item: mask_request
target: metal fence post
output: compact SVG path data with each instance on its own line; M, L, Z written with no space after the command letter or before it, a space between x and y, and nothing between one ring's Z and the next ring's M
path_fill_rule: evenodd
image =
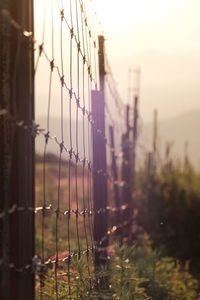
M137 144L138 130L138 96L135 96L134 101L134 108L133 125L133 157L132 166L133 172L132 176L133 184L133 191L132 189L133 194L134 194L136 186L135 186L136 164L136 148Z
M1 135L0 144L0 154L1 176L0 186L1 200L1 208L4 212L5 217L1 218L0 229L1 241L0 248L0 252L2 263L0 267L1 283L1 295L2 299L15 300L34 300L34 275L32 271L32 258L34 254L34 213L33 209L34 205L34 139L32 135L32 123L34 119L34 88L33 71L34 67L33 56L33 1L20 0L16 1L7 0L1 3L0 32L1 49L0 56L0 96L1 102L0 111L0 131Z
M126 133L122 135L122 150L123 154L122 169L122 178L124 182L123 190L122 192L123 204L128 206L127 207L123 212L122 210L122 219L123 223L127 222L127 226L124 226L122 232L122 240L124 237L125 241L128 241L131 232L130 227L132 214L131 183L131 173L130 152L130 109L129 105L127 105L126 110Z
M106 263L108 240L106 236L108 228L107 219L107 213L106 209L107 205L107 178L105 174L107 173L106 152L105 129L105 107L104 84L105 71L104 64L104 37L99 35L99 69L100 91L92 91L92 113L93 119L95 123L93 127L92 135L93 139L93 188L94 210L95 212L101 209L106 211L102 214L94 214L94 240L98 248L95 251L95 266L98 267Z
M118 209L117 216L116 215L117 219L116 221L119 223L120 217L120 209L119 211L120 205L120 198L118 185L116 184L118 181L118 173L116 161L115 147L114 134L114 130L113 126L109 126L110 141L111 149L111 166L112 174L114 181L114 203L117 209Z
M100 214L96 213L94 215L94 240L97 247L95 251L95 266L101 265L105 263L105 257L107 256L107 252L106 247L108 246L108 242L107 237L104 241L104 237L106 237L107 231L107 213L106 209L107 205L107 178L104 174L106 173L106 151L105 142L104 138L100 135L96 129L102 130L102 128L104 117L102 113L103 106L102 103L102 94L98 91L92 91L92 114L96 125L93 129L93 188L94 210L96 212L104 210L106 211Z
M157 131L158 123L158 112L156 108L154 111L153 131L153 168L154 172L156 172L157 156L157 141L158 129Z

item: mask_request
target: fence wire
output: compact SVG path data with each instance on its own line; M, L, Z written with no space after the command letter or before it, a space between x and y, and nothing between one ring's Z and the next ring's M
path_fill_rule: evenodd
M121 169L124 162L122 138L127 129L126 106L120 96L112 72L107 56L105 62L105 134L98 127L91 110L91 92L100 88L99 79L99 51L98 47L99 23L90 1L73 0L65 1L60 0L42 1L35 0L35 35L24 28L14 20L8 9L2 9L1 13L15 30L17 35L22 35L32 42L35 58L34 72L35 90L36 120L29 124L11 114L7 107L1 107L0 112L0 118L6 115L13 126L25 131L36 140L36 193L35 206L13 204L9 207L0 211L0 221L17 213L24 214L27 210L35 217L35 239L36 243L35 256L30 258L30 263L18 267L14 261L10 261L8 267L19 273L34 271L36 280L36 296L40 299L44 299L51 294L54 299L60 299L60 292L62 285L66 283L65 299L73 299L75 287L74 276L80 281L84 279L81 269L75 266L74 261L83 261L88 279L88 296L95 289L94 272L94 253L104 242L133 221L133 216L129 219L123 219L124 211L131 210L130 199L123 199L123 189L130 189L130 183L124 180ZM93 195L93 176L94 172L97 176L106 178L108 190L108 202L106 207L95 210ZM106 146L107 166L106 171L93 168L92 135L94 131ZM109 226L107 232L98 242L94 241L94 217L108 212ZM5 266L3 256L0 260L0 268ZM128 144L132 145L129 139Z

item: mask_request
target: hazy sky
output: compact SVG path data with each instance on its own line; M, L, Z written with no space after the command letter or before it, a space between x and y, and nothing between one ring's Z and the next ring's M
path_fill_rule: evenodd
M145 120L151 119L152 112L153 108L158 107L160 118L167 118L185 111L200 108L200 9L200 0L150 0L94 0L99 18L101 21L107 41L106 46L108 57L110 61L122 95L127 101L127 89L128 85L127 80L129 67L140 66L142 71L141 78L141 112Z
M200 108L200 0L93 0L96 7L98 17L101 22L106 40L106 51L115 77L118 83L119 90L125 102L127 102L128 88L128 68L137 66L141 66L141 99L140 103L141 113L140 113L144 120L151 120L153 109L157 107L160 119L165 119L189 110ZM39 104L36 109L36 113L43 114L47 105L47 97L49 74L45 70L49 70L49 66L41 61L36 78L36 89L39 96L37 99ZM43 1L39 0L35 0L36 9L35 13L36 35L36 39L41 42L42 31L43 7ZM55 18L54 22L58 25L55 31L55 45L59 45L60 29L60 16L56 7L56 0L55 2ZM47 20L45 43L48 40L48 36L51 36L50 27ZM54 98L59 97L60 90L53 88ZM50 12L47 7L46 19L50 18ZM55 104L55 108L51 111L55 114L57 108ZM48 6L52 2L47 0ZM50 46L47 52L51 53ZM59 51L57 46L54 51ZM60 85L55 82L55 87ZM62 3L70 2L66 0ZM45 97L42 95L45 91ZM65 51L67 54L67 47Z

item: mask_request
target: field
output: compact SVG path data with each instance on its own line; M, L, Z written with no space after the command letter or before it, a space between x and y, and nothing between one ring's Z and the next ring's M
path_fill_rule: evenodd
M46 261L50 259L54 261L58 250L58 259L61 260L69 255L69 248L76 254L69 264L68 262L59 265L57 272L57 288L60 299L123 299L186 300L197 300L199 287L199 257L200 245L198 236L200 203L199 176L193 169L188 161L181 165L172 161L165 163L158 172L149 178L144 165L137 174L137 191L135 201L137 209L136 226L132 234L133 240L127 245L124 240L119 248L117 233L110 240L110 245L108 250L109 256L107 267L98 271L94 271L93 257L92 253L78 257L79 250L87 249L93 245L92 234L92 218L85 217L86 227L84 227L84 214L76 219L76 214L72 213L68 220L68 214L64 215L68 209L69 201L69 183L67 174L69 174L69 163L63 160L60 177L60 212L57 225L55 209L58 205L58 159L52 155L46 160L46 206L53 206L45 212L44 230L42 233L42 212L38 211L36 215L36 253ZM36 291L39 299L40 291L48 299L55 299L56 288L55 284L55 266L51 265L45 272L44 277L37 276ZM71 164L70 191L71 208L76 209L76 183L78 188L78 195L79 209L83 210L83 170L81 166L77 170L77 183L76 179L75 166ZM43 162L38 155L36 167L36 191L37 207L43 206ZM98 287L98 281L104 278L108 278L105 286ZM84 176L84 183L88 188L88 177ZM89 189L85 188L85 199L89 194ZM42 280L44 287L40 288ZM56 239L56 225L58 234ZM77 240L77 226L79 240ZM44 253L42 255L42 243ZM110 218L110 223L114 221Z

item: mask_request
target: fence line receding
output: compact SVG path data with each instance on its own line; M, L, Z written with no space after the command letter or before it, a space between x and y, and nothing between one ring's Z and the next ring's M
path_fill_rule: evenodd
M0 59L0 64L2 71L0 90L3 99L0 109L0 118L2 134L0 159L3 167L1 190L2 198L0 216L1 243L0 252L0 266L3 277L2 286L6 299L32 299L36 296L40 299L62 299L73 299L81 293L91 298L96 295L99 286L107 284L103 274L97 275L98 271L108 267L109 246L115 240L120 243L130 238L130 227L133 221L133 212L130 169L132 152L131 147L134 143L130 133L132 127L130 123L132 109L124 104L126 99L120 97L105 50L104 37L99 30L99 24L91 1L69 0L35 1L35 36L32 23L33 7L31 2L27 5L21 0L18 9L20 19L9 4L1 8L1 37L4 44ZM32 96L35 81L35 97ZM34 104L37 115L34 119ZM34 142L36 145L34 154L33 148ZM18 246L18 253L13 254ZM25 279L30 281L26 286ZM35 180L33 176L35 164ZM25 15L28 20L24 21ZM29 68L23 65L28 64Z

